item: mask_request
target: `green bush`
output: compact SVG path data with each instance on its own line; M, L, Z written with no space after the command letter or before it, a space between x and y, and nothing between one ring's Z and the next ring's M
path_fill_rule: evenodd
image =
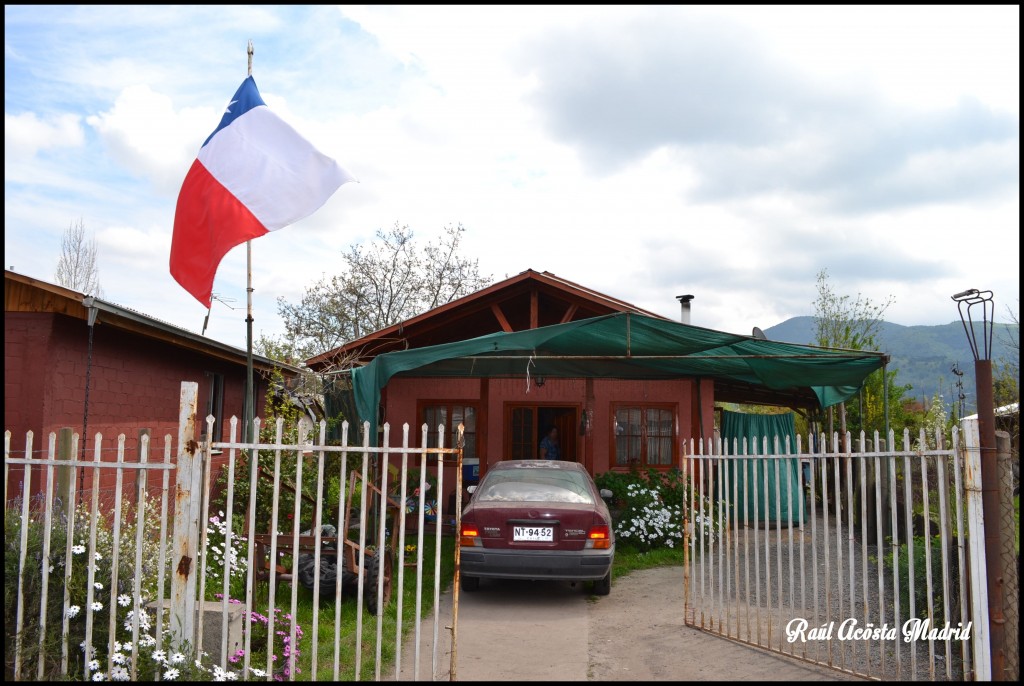
M923 619L928 617L928 600L926 551L930 549L932 572L932 611L933 625L943 625L947 620L943 608L945 596L943 589L941 536L932 536L930 547L924 536L914 536L913 543L914 589L915 613L917 618ZM910 590L908 580L910 576L910 555L909 557L906 543L898 545L898 573L900 580L900 600L901 614L904 618L908 617L910 606ZM959 614L959 596L957 591L959 574L957 556L951 555L949 574L951 581L949 602L951 614L955 617ZM894 564L894 556L891 545L883 558L887 566L892 571Z
M161 542L159 511L147 504L143 521L140 567L136 569L136 545L139 522L134 505L124 502L111 510L120 516L118 536L114 536L114 522L101 512L95 519L95 544L91 542L93 521L87 504L78 506L70 518L59 500L53 504L49 556L44 560L45 522L40 503L34 502L27 520L22 519L20 502L14 501L5 510L5 678L15 680L15 648L20 638L21 679L37 679L41 660L43 680L85 679L94 681L131 679L133 667L138 680L235 680L239 675L211 665L185 644L176 651L167 650L170 640L168 611L163 610L163 634L158 642L153 609L146 607L159 596L170 597L170 539ZM23 525L27 538L24 574L19 584L20 546ZM163 592L159 593L159 564L162 556L166 565ZM42 591L43 565L49 574L44 613ZM20 592L23 610L20 637L17 632L17 609ZM65 645L62 635L64 618L69 626ZM67 557L69 531L72 543L70 561ZM132 638L136 620L139 630L137 641ZM258 676L264 674L254 667L251 674ZM45 615L45 630L39 615ZM66 649L67 667L62 666ZM70 577L64 574L70 564ZM138 579L139 594L134 591ZM117 560L115 582L115 549Z
M61 633L65 614L68 620L68 672L72 674L95 673L105 668L110 635L111 612L115 613L114 619L115 639L129 635L135 595L137 522L134 507L126 503L116 509L120 514L120 532L115 542L112 522L100 513L95 522L95 548L92 564L88 564L92 521L87 504L79 505L74 512L72 526L62 503L58 499L53 505L49 557L44 560L45 524L41 504L34 503L27 521L23 523L20 502L16 501L5 510L5 644L10 647L5 653L5 676L14 679L15 644L18 639L16 618L19 587L20 543L23 526L27 526L27 545L24 574L20 588L23 611L21 638L22 679L28 674L36 675L41 653L44 679L60 678L63 644ZM146 507L139 579L139 608L156 598L160 555L159 514L154 507ZM48 570L44 632L41 625L43 564ZM85 638L91 616L91 646L87 656ZM69 527L71 532L71 560L66 559ZM115 589L114 559L115 543L117 547L117 572ZM90 566L92 570L92 598L90 607ZM65 613L65 592L70 600ZM68 564L71 569L70 578L65 575ZM165 543L165 560L170 547ZM144 619L143 630L149 629Z
M684 509L689 505L692 490L689 481L679 470L660 471L651 469L644 473L634 470L627 472L606 472L594 478L598 487L612 491L612 508L613 524L618 543L628 548L642 552L665 548L676 548L683 544ZM716 536L717 527L709 513L705 522L695 521L694 530L700 532L710 540ZM705 497L706 507L705 512L711 513L709 500Z

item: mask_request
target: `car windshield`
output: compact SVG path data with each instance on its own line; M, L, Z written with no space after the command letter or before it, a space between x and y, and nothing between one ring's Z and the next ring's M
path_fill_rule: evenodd
M593 504L594 500L583 473L546 469L508 469L490 473L484 480L475 496L478 501L483 502L507 501L512 502L557 502L583 504Z

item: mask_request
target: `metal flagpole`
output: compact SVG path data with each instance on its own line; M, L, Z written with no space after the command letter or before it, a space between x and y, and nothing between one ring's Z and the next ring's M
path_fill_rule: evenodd
M247 329L246 383L243 409L244 419L243 437L245 442L251 442L255 438L252 433L254 413L254 397L252 343L252 325L253 321L252 308L252 263L251 240L246 240L247 258L247 315L246 319ZM252 65L254 50L253 44L250 39L247 46L248 62L248 76L252 76Z

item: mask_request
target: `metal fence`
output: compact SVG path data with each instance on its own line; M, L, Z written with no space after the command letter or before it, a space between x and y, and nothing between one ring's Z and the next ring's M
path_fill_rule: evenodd
M955 428L952 447L943 447L940 433L929 439L923 431L914 443L906 432L898 449L891 433L886 444L876 435L869 442L862 432L855 451L848 433L842 448L835 433L830 444L824 435L807 442L818 447L804 453L799 437L795 446L764 438L750 445L724 442L693 443L684 461L695 482L686 517L685 623L732 639L852 674L889 680L970 680L987 677L987 608L967 581L984 578L981 519L977 489L966 482L981 472L965 464Z
M36 452L29 432L23 457L11 453L11 432L5 433L5 493L12 467L21 482L20 495L5 504L5 530L8 548L17 540L18 555L5 557L8 580L16 563L17 584L5 581L5 617L14 617L14 644L6 650L5 675L9 680L148 680L164 678L235 679L367 679L363 662L373 660L373 678L419 679L423 594L433 593L433 607L439 607L443 535L455 531L442 498L446 465L456 473L456 513L461 510L461 448L444 448L443 426L435 447L427 447L427 427L423 425L420 447L409 446L409 425L404 425L401 446L390 446L390 426L384 425L381 446L369 446L369 424L363 424L362 445L348 446L348 423L342 425L342 445L327 445L325 421L313 437L311 421L288 428L278 419L269 441L256 418L250 442L237 441L239 422L232 418L228 442L195 443L197 385L183 382L176 459L172 464L170 434L164 438L162 463L151 461L149 437L142 436L138 461L126 460L123 433L113 449L100 433L95 435L91 460L79 459L77 433L63 445L50 433L48 450ZM413 583L414 672L401 673L406 616L404 589ZM438 637L441 619L434 613L431 680L445 645ZM312 600L311 636L304 641L298 621L300 598L306 608ZM428 494L428 473L436 474L436 504ZM291 587L286 611L278 608L284 584ZM133 488L123 488L124 473L138 474ZM298 646L309 646L311 660L299 660ZM394 665L384 663L384 653L394 654ZM409 483L413 468L418 470L418 482ZM208 435L218 435L209 416ZM33 474L44 474L43 483L33 482ZM297 676L300 663L311 673Z

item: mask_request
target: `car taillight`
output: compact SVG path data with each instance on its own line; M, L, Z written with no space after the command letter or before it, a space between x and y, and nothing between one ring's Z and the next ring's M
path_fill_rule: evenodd
M482 542L479 535L479 530L477 526L470 524L462 523L460 538L460 546L482 546Z
M586 547L590 548L607 549L611 547L610 527L603 525L591 527L589 532Z

